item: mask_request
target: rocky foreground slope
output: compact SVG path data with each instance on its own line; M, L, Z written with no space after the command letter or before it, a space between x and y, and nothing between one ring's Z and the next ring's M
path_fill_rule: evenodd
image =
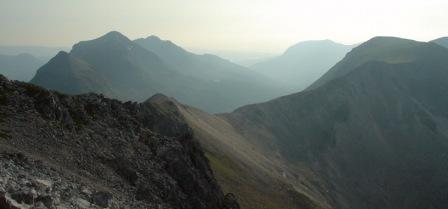
M29 208L33 205L38 208L138 208L211 209L234 208L238 207L232 195L224 196L216 181L200 146L193 138L193 133L184 123L160 118L163 110L149 103L123 103L116 100L107 99L100 95L92 94L77 96L67 96L40 88L30 84L10 81L0 75L0 208Z

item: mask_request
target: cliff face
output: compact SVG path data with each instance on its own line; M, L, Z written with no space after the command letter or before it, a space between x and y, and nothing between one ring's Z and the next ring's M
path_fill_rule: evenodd
M107 99L100 95L92 94L77 96L66 96L25 83L9 81L0 75L0 165L0 205L10 204L19 207L32 204L50 208L60 207L89 208L133 208L220 209L233 204L232 198L225 198L214 178L200 145L193 138L192 131L183 123L160 118L162 108L148 103L122 103L116 100Z

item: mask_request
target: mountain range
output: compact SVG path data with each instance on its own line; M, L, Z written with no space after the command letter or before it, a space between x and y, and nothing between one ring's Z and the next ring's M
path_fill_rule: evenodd
M0 54L0 73L13 80L30 81L35 74L37 69L45 63L30 54L6 55Z
M94 40L84 41L74 45L70 53L61 52L41 68L30 82L47 88L70 94L78 94L90 92L102 93L107 96L122 100L143 101L157 93L161 93L174 97L183 103L203 109L209 112L223 112L230 111L242 105L259 102L266 101L284 93L282 88L261 75L213 55L196 55L185 50L168 41L163 41L156 37L152 36L148 38L132 41L118 32L111 32Z
M317 80L301 91L282 96L285 92L294 91L275 84L266 83L270 78L211 55L198 55L191 53L172 43L153 36L132 41L116 31L96 39L77 43L69 53L61 52L40 69L31 82L59 92L49 91L27 83L9 81L0 76L0 138L1 148L0 163L11 163L2 167L10 176L32 169L32 175L45 177L58 176L71 184L54 187L58 191L70 191L62 197L63 203L75 205L79 208L85 204L133 208L157 207L164 208L238 208L251 209L303 208L308 209L397 209L445 209L448 201L448 50L440 39L428 43L394 37L375 37L351 49L329 41L298 44L276 60L283 60L285 56L309 44L321 54L326 51L315 46L321 44L345 49L327 57L341 56L323 75L313 75ZM230 98L236 99L225 105L228 110L241 104L247 104L226 113L210 114L227 110L224 106L214 109L213 105L222 104ZM23 192L14 190L0 197L0 204L14 194ZM121 102L104 96L141 102ZM220 83L221 89L213 87L210 83ZM83 189L90 182L97 182L87 187L88 193ZM77 97L59 93L82 94ZM31 188L41 184L23 184ZM202 94L204 89L208 89L210 94ZM257 86L246 86L248 81ZM198 102L194 96L205 99Z
M303 90L310 85L326 72L330 68L344 57L346 53L350 51L353 46L336 43L330 40L323 40L319 41L307 41L298 43L290 47L280 56L252 65L251 69L263 74L268 77L279 82L286 84L290 93L294 93Z
M47 62L53 57L60 51L66 49L66 47L59 47L37 46L15 45L3 45L1 46L0 47L0 54L7 55L29 54L35 57L43 62Z

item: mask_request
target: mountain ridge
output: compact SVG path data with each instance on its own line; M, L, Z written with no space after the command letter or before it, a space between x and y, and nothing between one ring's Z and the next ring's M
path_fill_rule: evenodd
M443 47L437 47L436 44L414 41L415 40L396 38L398 37L377 36L363 43L347 54L346 59L341 60L319 79L308 87L307 90L315 88L333 79L344 75L365 62L373 60L382 61L393 63L410 62L417 59L421 56L425 56L424 50L429 50L434 47L441 49ZM419 49L413 51L412 48ZM414 53L421 53L419 54L412 54Z
M149 45L130 40L120 33L115 31L89 41L83 41L74 45L70 55L89 64L92 70L103 79L96 85L85 82L86 78L75 76L67 77L65 83L76 82L87 86L78 87L78 92L69 91L62 85L49 86L44 79L36 79L49 76L51 71L59 71L57 67L47 65L40 69L32 83L46 87L66 93L86 93L91 91L122 100L143 101L157 93L161 93L173 97L182 102L212 112L221 112L230 111L241 105L268 100L284 92L280 86L273 84L263 77L256 74L247 69L215 56L207 55L196 55L185 50L168 41L162 41L158 38L143 39L139 41L149 41ZM148 51L148 47L153 47L154 43L159 44L153 49ZM76 65L73 70L77 69Z
M407 49L404 55L423 53L428 55L410 62L393 63L381 61L367 61L345 74L313 89L282 97L263 103L246 106L224 116L240 133L253 140L274 142L269 146L275 150L279 150L285 161L291 164L297 163L310 169L323 181L324 189L330 191L326 197L334 208L395 208L399 207L414 208L424 207L443 208L446 203L441 197L448 192L443 186L447 183L442 176L448 174L448 165L442 153L447 151L448 136L444 130L447 126L447 115L444 107L448 104L445 91L448 87L448 50L442 49L429 43L422 43L425 47ZM256 129L266 130L268 134L260 135ZM417 184L419 189L410 191L412 186ZM445 173L430 177L434 173ZM384 186L381 182L388 182ZM420 169L429 171L416 171ZM407 196L402 195L405 191Z
M101 95L87 94L76 96L69 96L46 90L28 83L12 82L0 75L0 162L1 166L0 187L4 191L0 195L0 204L5 207L21 208L41 204L48 207L97 208L161 208L166 209L175 208L194 209L201 208L232 209L238 207L235 199L224 195L215 180L200 145L193 138L191 130L183 124L172 121L166 125L160 117L162 109L148 103L123 103L117 100L108 99ZM27 190L36 190L31 203L28 198Z

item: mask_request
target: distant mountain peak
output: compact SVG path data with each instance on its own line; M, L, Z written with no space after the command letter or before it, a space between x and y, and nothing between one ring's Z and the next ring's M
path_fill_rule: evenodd
M160 93L157 93L155 94L145 101L146 102L151 102L164 101L173 100L173 99L165 95Z
M146 38L142 38L135 40L136 43L140 43L145 42L148 44L153 45L159 47L166 47L173 48L173 49L185 51L185 50L171 41L169 40L163 40L159 37L155 35L151 35Z
M110 53L120 51L118 52L123 52L131 49L135 46L131 40L122 34L116 31L112 31L98 38L90 40L80 42L74 45L71 51L70 50L70 55L74 55L77 57L85 57L89 58L91 54L101 55L101 57L105 53Z
M419 42L414 40L396 37L390 36L377 36L370 39L362 44L360 45L371 45L369 46L376 45L394 47L399 45L403 45L407 44L410 45L414 45L419 43L423 43L424 42Z
M284 54L286 55L291 53L295 53L297 51L302 51L306 49L309 50L310 48L314 48L319 50L322 48L326 48L336 46L346 46L346 45L339 43L336 42L329 39L326 39L322 40L312 40L299 42L293 45L286 50Z
M128 38L119 32L117 31L112 31L100 37L99 39L106 39L123 40L129 40Z
M59 51L54 58L57 58L68 57L69 55L67 52L63 51Z
M131 40L119 32L115 31L112 31L98 38L90 40L84 41L82 41L74 45L73 48L74 49L81 47L87 46L93 44L102 43L106 44L107 43L113 43L128 44L132 44Z
M152 40L162 41L161 38L155 35L151 35L149 36L145 39Z

